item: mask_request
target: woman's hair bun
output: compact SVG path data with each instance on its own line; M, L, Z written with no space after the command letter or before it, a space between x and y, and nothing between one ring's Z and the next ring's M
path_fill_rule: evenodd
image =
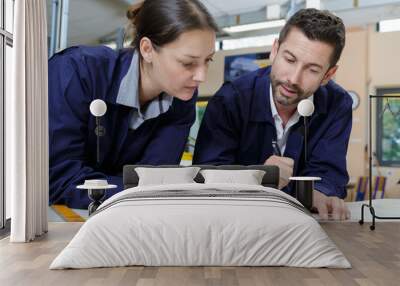
M143 2L140 2L140 3L133 5L130 6L127 11L126 15L129 20L134 21L137 16L139 13L143 5Z
M143 0L131 6L130 6L126 13L129 23L125 32L131 35L132 39L131 45L137 48L140 46L141 39L145 37L151 40L153 46L161 47L176 40L184 32L195 30L210 30L216 32L218 31L218 27L210 13L200 0Z

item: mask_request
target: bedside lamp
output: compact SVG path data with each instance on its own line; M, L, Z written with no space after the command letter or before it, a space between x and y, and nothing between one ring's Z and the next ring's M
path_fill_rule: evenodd
M318 177L290 177L289 179L295 182L295 187L296 197L307 209L311 210L313 201L314 181L318 181L322 179ZM307 154L308 132L308 118L313 114L314 110L314 105L312 101L308 99L304 99L298 104L297 109L298 113L304 118L304 154L305 164L308 160Z
M107 109L106 103L102 100L101 99L97 99L92 101L89 108L92 115L95 116L96 120L96 124L95 133L97 137L97 154L96 158L97 160L97 164L100 164L100 137L104 136L105 134L105 129L101 124L101 117L106 113Z
M108 189L116 188L118 186L108 184L107 180L103 179L95 179L91 180L85 180L84 184L76 187L79 189L87 189L89 198L93 201L88 205L89 216L96 211L101 204L105 196L107 188ZM104 136L106 132L105 128L101 124L101 117L105 114L107 110L107 106L105 102L101 99L97 99L92 101L89 108L91 113L96 119L96 124L95 133L97 137L96 146L97 150L96 155L96 162L99 168L100 162L100 137Z
M311 116L313 114L314 110L314 105L312 101L308 99L304 99L298 104L297 109L298 113L304 118L304 156L306 164L308 159L307 154L308 132L308 122L307 118Z

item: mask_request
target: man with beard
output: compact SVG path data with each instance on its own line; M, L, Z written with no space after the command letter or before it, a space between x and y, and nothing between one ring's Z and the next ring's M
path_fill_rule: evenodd
M313 176L322 177L321 181L316 182L313 197L313 208L318 211L321 219L327 219L330 213L335 220L349 219L349 212L344 203L348 178L346 167L346 156L352 121L352 100L346 91L331 80L338 68L337 64L345 43L345 28L341 19L328 12L314 9L303 9L292 16L280 32L279 39L274 42L270 55L271 66L248 74L232 82L226 82L209 102L197 138L194 157L194 164L236 164L247 165L260 164L277 165L280 169L280 188L293 195L293 185L288 183L288 178L293 174L297 176ZM297 110L298 103L305 98L312 100L316 110L309 119L309 126L307 146L307 163L304 158L304 127Z

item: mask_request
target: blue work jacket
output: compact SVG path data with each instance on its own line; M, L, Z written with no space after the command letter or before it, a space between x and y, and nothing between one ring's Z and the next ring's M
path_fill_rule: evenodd
M125 164L178 164L185 147L190 128L195 119L195 104L197 92L190 101L184 101L174 98L172 104L168 110L157 117L145 121L135 130L129 128L129 121L132 108L115 103L122 79L129 69L134 51L130 49L115 51L106 47L88 47L80 46L67 49L53 56L49 61L49 153L50 159L49 166L50 192L49 196L50 204L63 203L74 208L87 208L89 201L87 191L75 189L77 185L83 184L84 180L106 178L110 184L116 184L119 188L107 191L107 198L122 189L122 169ZM97 165L96 138L95 132L96 124L96 118L90 114L89 105L93 99L103 99L107 105L107 112L101 119L101 123L105 128L106 134L100 138L100 161Z
M248 74L232 82L225 83L217 93L210 99L197 137L194 156L194 164L240 164L245 165L262 164L273 154L272 141L277 138L275 125L270 106L270 66ZM289 134L284 155L294 160L294 176L315 176L322 177L321 181L315 183L315 189L329 196L346 197L346 191L345 187L348 181L348 174L346 168L346 155L352 123L352 100L346 91L331 80L327 85L320 87L314 94L315 113L309 119L307 151L308 160L305 164L303 151L304 137L304 126L302 117L292 128ZM293 195L293 184L283 190Z

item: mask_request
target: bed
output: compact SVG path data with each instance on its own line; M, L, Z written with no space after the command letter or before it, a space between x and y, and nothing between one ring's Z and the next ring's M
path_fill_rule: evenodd
M113 267L138 265L151 266L276 266L309 267L350 268L350 264L343 254L330 239L310 213L294 198L276 189L279 178L279 170L273 166L195 166L187 167L167 166L132 166L124 167L124 184L126 189L105 201L81 228L74 238L50 265L50 269ZM185 172L189 174L183 175L178 172Z

